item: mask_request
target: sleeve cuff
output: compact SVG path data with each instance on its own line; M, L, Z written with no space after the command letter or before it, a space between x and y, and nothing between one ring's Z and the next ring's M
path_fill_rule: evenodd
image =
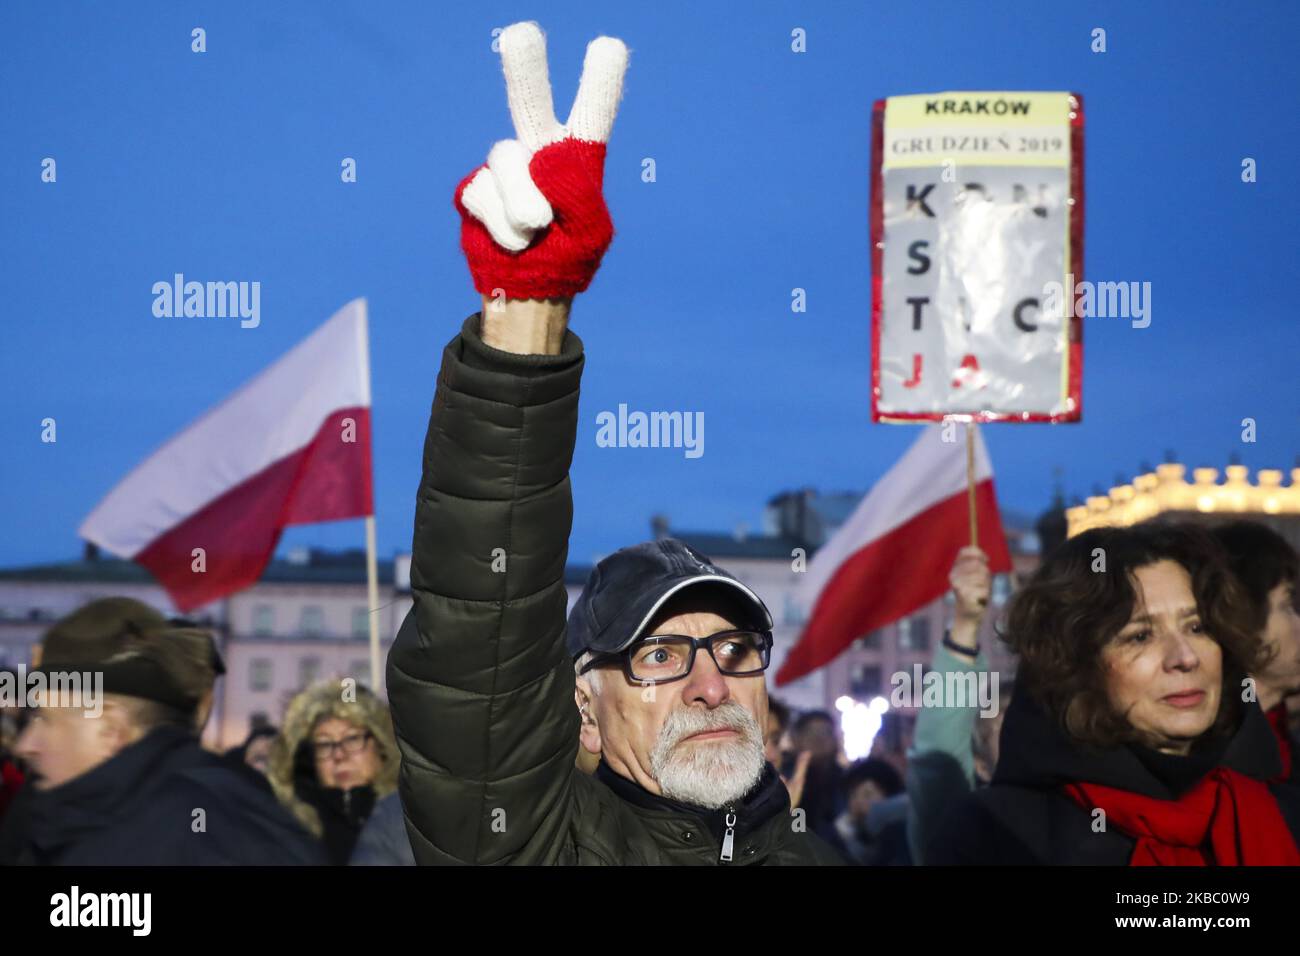
M987 660L982 650L975 658L973 662L959 657L948 648L940 643L933 654L931 664L932 669L944 672L964 672L969 671L980 672L988 669Z
M459 357L466 366L487 371L506 371L516 375L543 375L568 368L578 363L583 356L583 344L578 336L570 330L566 330L560 353L556 355L538 354L521 354L504 351L484 343L481 337L482 312L478 312L468 317L463 324L460 336L462 347Z

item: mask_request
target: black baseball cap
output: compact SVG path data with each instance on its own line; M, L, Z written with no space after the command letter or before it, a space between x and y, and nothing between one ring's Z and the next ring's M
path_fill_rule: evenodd
M748 615L736 624L770 632L773 625L771 614L757 594L731 574L714 564L709 558L676 538L666 537L624 548L603 559L594 567L568 618L566 648L575 660L585 652L616 653L634 644L643 634L651 620L666 601L687 588L710 587L729 592Z

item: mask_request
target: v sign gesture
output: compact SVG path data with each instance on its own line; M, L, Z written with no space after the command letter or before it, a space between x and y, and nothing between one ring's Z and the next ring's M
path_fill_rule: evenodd
M487 296L503 295L513 299L540 299L572 296L588 287L614 234L602 193L606 147L619 103L629 52L621 40L600 36L588 45L578 92L565 125L554 116L544 36L535 22L520 22L505 28L498 40L516 138L495 143L486 163L460 182L453 200L462 217L461 241L477 291Z

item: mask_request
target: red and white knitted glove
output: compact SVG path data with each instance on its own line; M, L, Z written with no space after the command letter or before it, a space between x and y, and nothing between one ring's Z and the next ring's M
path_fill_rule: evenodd
M554 115L544 36L536 22L520 22L505 28L498 40L516 139L497 142L490 152L486 163L464 179L455 191L454 203L462 218L461 241L477 291L490 297L527 298L570 297L588 287L614 234L602 193L606 147L621 96L629 52L621 40L603 36L588 44L578 91L567 122L561 126Z

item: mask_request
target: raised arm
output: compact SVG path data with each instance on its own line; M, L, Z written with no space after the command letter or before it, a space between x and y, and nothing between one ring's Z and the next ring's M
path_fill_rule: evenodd
M614 233L602 195L605 148L620 92L628 53L621 42L604 36L589 44L577 101L563 127L552 116L544 40L535 23L509 26L499 38L509 100L518 138L494 146L486 163L460 183L454 198L462 217L462 245L485 308L470 318L445 350L426 439L410 572L414 603L388 658L388 687L402 759L400 790L409 834L418 863L554 863L567 856L578 726L572 665L563 647L566 595L563 582L572 507L568 474L576 437L582 343L567 327L571 299L588 286Z
M925 853L935 830L957 801L975 786L975 763L972 748L972 736L978 714L975 707L946 706L923 708L917 718L909 761L907 787L910 799L908 834L913 860L919 864L925 863ZM960 551L949 574L955 601L949 636L953 648L942 645L932 654L931 669L941 674L953 672L980 672L988 669L984 656L977 650L978 635L991 593L991 576L986 555L975 546Z

